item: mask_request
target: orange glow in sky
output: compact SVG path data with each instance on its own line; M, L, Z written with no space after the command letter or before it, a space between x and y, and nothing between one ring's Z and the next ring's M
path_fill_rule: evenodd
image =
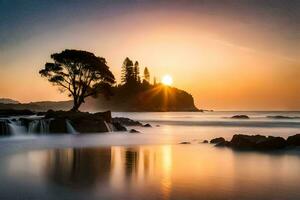
M213 16L208 13L198 14L192 11L183 11L175 9L168 12L161 10L149 8L141 11L134 11L104 18L96 16L90 19L72 23L62 27L29 37L25 40L6 49L2 54L0 63L1 69L0 96L12 98L24 102L48 100L56 101L69 99L66 95L59 93L57 89L39 76L38 71L50 58L51 53L59 52L67 48L81 49L93 52L99 56L105 57L112 71L119 82L122 62L127 57L139 61L141 70L146 66L150 69L151 82L155 76L165 84L185 90L193 95L197 107L207 109L230 110L300 110L300 54L298 41L290 41L283 39L269 28L270 24L261 20L252 19L256 23L251 24L244 23L237 18L223 14ZM162 77L166 74L172 74L172 77ZM172 79L177 81L172 86Z

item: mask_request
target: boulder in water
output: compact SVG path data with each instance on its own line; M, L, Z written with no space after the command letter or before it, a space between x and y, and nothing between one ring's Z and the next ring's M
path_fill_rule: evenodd
M222 137L217 137L219 138L215 138L211 140L210 139L210 143L215 144L222 142L225 142L225 139Z
M274 116L267 116L267 118L276 119L296 119L300 117L293 117L280 115L276 115Z
M295 134L297 135L289 136L287 139L287 144L293 146L300 146L300 134Z
M67 128L66 121L69 120L72 124L74 127L74 129L80 133L92 133L109 132L110 128L109 123L111 123L111 113L110 111L104 112L100 112L92 114L91 113L83 112L61 111L51 111L51 110L46 113L45 117L56 121L49 123L57 124L55 129L54 125L50 125L50 132L54 131L56 133L62 131L63 131L67 132Z
M133 133L140 133L140 132L134 129L132 129L128 132Z
M250 135L252 136L246 135L242 135L238 134L233 136L231 141L230 142L230 146L233 148L240 149L267 150L272 150L285 148L287 144L284 138L280 137L278 137L268 136L268 137L260 135Z
M114 127L116 131L127 131L127 128L118 122L113 122L112 124Z
M257 142L266 140L266 136L256 135L253 136L253 135L250 136L248 135L237 134L233 136L230 142L232 147L234 148L241 149L251 149L255 147L255 145Z
M146 124L144 124L143 127L153 127L148 123Z
M260 150L269 150L282 149L286 147L287 145L285 138L279 137L268 136L265 140L261 140L257 141L254 147L255 149Z
M220 142L215 144L216 147L230 147L231 143L228 141L222 141Z
M245 115L235 115L230 118L234 119L249 119L249 116Z
M191 144L191 142L181 142L178 144Z

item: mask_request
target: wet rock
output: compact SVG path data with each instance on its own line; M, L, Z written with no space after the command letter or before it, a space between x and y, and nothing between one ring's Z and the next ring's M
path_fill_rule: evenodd
M128 132L133 133L140 133L140 132L134 129L132 129Z
M230 118L234 119L249 119L249 116L245 115L235 115Z
M232 144L228 141L221 141L223 142L216 143L215 146L218 147L230 147L231 145Z
M244 149L263 150L272 150L285 148L287 144L284 138L280 137L278 137L268 136L268 137L260 135L251 135L253 136L245 135L234 135L230 143L230 146L237 149Z
M285 139L281 137L277 137L269 136L264 140L260 140L255 144L254 148L258 150L272 150L285 148L287 144Z
M8 124L8 120L0 120L0 136L5 136L10 135L10 132Z
M113 122L117 122L123 125L124 126L142 126L142 124L138 121L133 120L128 118L122 117L114 117L116 118L112 118L112 122L115 123Z
M267 118L276 119L297 119L300 117L293 117L287 116L278 115L274 116L267 116Z
M192 144L189 142L181 142L178 144Z
M225 139L222 137L217 137L219 138L215 138L211 140L210 139L210 143L215 144L222 142L225 142Z
M255 145L257 142L266 140L267 137L266 136L256 135L252 136L239 134L237 134L233 136L230 142L231 142L231 146L234 148L241 149L251 149L255 147Z
M295 134L297 135L289 136L287 139L287 144L293 146L300 146L300 134Z
M58 128L55 129L53 126L50 128L50 132L54 131L55 133L66 130L66 120L69 120L72 124L75 130L80 133L94 133L109 132L110 130L109 124L111 123L111 113L110 111L104 112L100 112L92 114L91 113L83 112L61 111L53 111L51 110L46 113L45 118L48 119L57 120L54 122L51 121L51 123L57 123Z
M118 122L113 122L112 125L114 126L114 130L117 131L127 131L127 128Z
M52 133L56 133L54 134L61 133L67 133L68 131L66 123L66 120L61 118L59 119L54 119L50 121L49 128L49 132Z
M201 143L208 143L208 140L205 140Z
M148 124L143 125L143 127L153 127L151 125L147 123Z
M79 119L81 120L76 120L72 121L74 125L75 130L82 134L85 133L95 133L108 132L110 131L108 126L107 125L104 120L97 120L83 119Z

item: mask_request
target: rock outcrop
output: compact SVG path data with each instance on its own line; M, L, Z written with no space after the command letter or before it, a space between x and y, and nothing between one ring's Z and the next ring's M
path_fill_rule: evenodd
M300 134L296 134L296 135L291 136L287 138L287 144L293 146L300 146Z
M230 118L234 119L249 119L249 116L245 115L235 115Z
M215 144L222 143L220 142L225 142L225 139L222 137L217 137L219 138L215 138L211 140L210 139L210 143Z
M274 119L299 119L299 117L293 117L280 115L277 115L273 116L267 116L267 118Z
M77 132L82 133L88 133L105 132L109 132L111 128L110 125L112 121L111 115L111 111L104 112L100 112L92 114L91 113L66 111L53 111L51 110L46 113L45 118L46 119L51 119L50 125L49 130L50 128L50 133L66 133L67 131L67 121L72 124L72 125Z
M222 137L213 139L209 142L215 144L215 146L222 147L229 147L234 149L243 150L256 150L263 151L272 150L283 149L287 147L288 146L300 146L300 134L295 135L289 137L286 141L284 138L280 137L269 136L257 135L249 135L237 134L232 137L231 141L227 141L223 138Z

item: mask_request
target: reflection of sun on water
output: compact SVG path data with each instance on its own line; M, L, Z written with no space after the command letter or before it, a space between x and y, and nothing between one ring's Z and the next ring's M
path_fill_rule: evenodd
M163 199L168 199L170 198L170 194L172 183L171 177L172 163L172 150L170 145L164 145L162 148L162 163L163 171L162 182L161 180L162 187Z

